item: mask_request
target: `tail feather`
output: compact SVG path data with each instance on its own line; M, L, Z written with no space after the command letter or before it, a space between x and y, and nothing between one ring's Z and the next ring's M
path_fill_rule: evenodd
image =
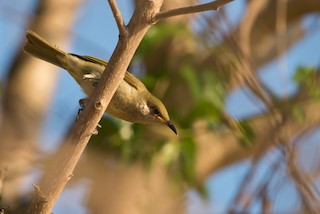
M56 65L62 68L63 68L63 66L59 59L60 57L60 59L66 56L68 54L47 42L37 34L34 32L30 30L28 30L26 34L27 40L27 41L24 47L24 51L40 59L44 60L48 62Z

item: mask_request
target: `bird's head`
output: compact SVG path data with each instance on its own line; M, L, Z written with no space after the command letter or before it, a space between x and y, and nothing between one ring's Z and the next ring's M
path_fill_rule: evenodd
M145 113L145 117L147 117L150 122L154 123L154 122L163 124L167 126L177 135L177 131L175 127L171 121L168 113L166 108L162 102L157 98L150 93L146 96L146 100L147 110Z

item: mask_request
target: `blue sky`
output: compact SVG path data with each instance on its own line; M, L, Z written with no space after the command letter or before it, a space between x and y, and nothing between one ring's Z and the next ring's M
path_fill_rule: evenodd
M74 39L68 51L84 55L90 55L107 60L110 56L116 44L118 37L118 30L106 0L88 0L83 4L83 8L79 12L79 16L74 26L70 31ZM292 93L295 89L295 85L291 82L291 77L296 67L300 65L318 66L320 61L320 55L317 50L320 50L320 25L318 20L318 28L314 29L312 34L307 36L303 40L293 47L285 57L288 64L288 75L283 75L280 71L278 61L268 64L260 70L261 79L273 90L280 95L284 95L285 89ZM8 67L14 55L19 48L24 39L24 35L26 23L25 18L30 16L30 12L35 4L36 0L11 0L11 1L0 1L0 40L3 41L0 51L0 80L3 81ZM84 95L67 72L61 72L58 88L41 139L47 139L47 144L42 147L49 150L55 148L63 134L70 124L74 119L78 109L78 100L84 97ZM222 171L209 178L207 182L210 198L209 203L202 203L195 192L190 192L190 214L195 209L201 213L209 213L214 210L217 211L224 211L233 194L237 189L237 184L244 175L248 168L248 164L238 164ZM234 91L227 99L227 111L238 119L254 113L259 113L263 107L259 102L253 102L242 89ZM85 212L83 209L78 209L81 205L82 197L86 191L84 187L89 184L80 182L80 184L76 184L64 192L55 209L55 213L64 213L73 211L78 213ZM243 8L243 0L239 0L228 5L228 14L232 14L231 18L235 21L241 17ZM132 13L132 5L128 5L128 1L118 1L121 10L127 23ZM63 203L63 197L69 197L70 194L76 195L74 208ZM307 29L315 18L307 17L304 24ZM50 134L50 140L46 137Z

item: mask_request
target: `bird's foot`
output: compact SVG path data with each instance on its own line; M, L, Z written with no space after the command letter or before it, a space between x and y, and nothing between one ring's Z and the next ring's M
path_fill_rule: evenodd
M80 109L79 109L77 114L76 121L78 120L81 113L84 109L86 104L87 98L83 98L85 99L80 99L79 101Z
M99 134L98 133L98 128L101 128L102 127L99 123L95 129L92 134L95 135Z
M85 99L80 99L79 102L80 107L81 107L78 111L77 118L76 116L76 121L78 120L81 113L84 109L87 103L87 98L83 98ZM99 123L96 128L92 133L93 135L97 135L98 133L98 128L101 128L102 127Z

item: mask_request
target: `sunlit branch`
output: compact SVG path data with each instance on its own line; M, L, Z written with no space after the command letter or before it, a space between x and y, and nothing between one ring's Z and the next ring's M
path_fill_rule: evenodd
M182 15L186 14L195 13L212 10L217 10L219 7L224 5L234 0L216 0L216 1L204 4L192 6L185 7L174 9L168 11L160 12L154 15L153 20L155 22L159 21L161 19Z

